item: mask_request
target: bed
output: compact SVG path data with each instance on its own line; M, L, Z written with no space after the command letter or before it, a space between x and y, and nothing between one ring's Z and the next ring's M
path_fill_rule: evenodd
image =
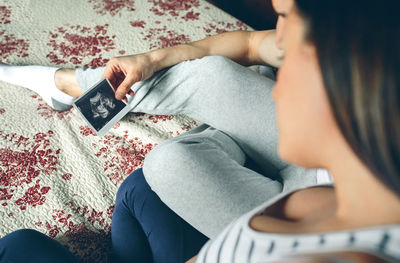
M166 116L129 113L105 135L99 138L86 124L76 110L61 112L53 111L35 92L0 81L0 237L20 228L32 228L44 233L60 242L86 262L105 262L110 249L110 228L115 195L119 185L133 171L141 167L145 157L159 142L187 131L201 123L184 116ZM0 62L22 65L29 64L51 65L62 67L95 67L105 65L110 57L141 52L196 40L218 33L235 30L252 30L248 26L205 1L195 0L45 0L38 1L26 0L0 0Z

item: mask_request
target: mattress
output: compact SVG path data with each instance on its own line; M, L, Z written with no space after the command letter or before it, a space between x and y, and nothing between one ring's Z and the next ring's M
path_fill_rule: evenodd
M110 249L110 228L116 192L122 181L133 171L141 167L146 154L162 141L185 132L201 123L186 116L149 115L141 113L130 113L114 126L105 136L99 137L86 125L77 111L73 109L63 112L54 111L36 94L29 90L0 81L0 237L20 228L35 229L57 240L86 262L105 262ZM0 62L18 65L34 64L73 68L78 67L96 67L105 65L110 57L138 53L201 39L207 36L227 31L240 30L251 30L248 26L205 1L196 0L11 0L0 0Z

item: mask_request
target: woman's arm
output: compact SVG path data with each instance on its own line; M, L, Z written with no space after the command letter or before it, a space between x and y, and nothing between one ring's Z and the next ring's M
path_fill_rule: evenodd
M283 50L278 49L276 45L275 34L276 36L276 30L269 30L267 31L258 31L254 32L251 36L253 38L250 42L249 53L249 60L254 64L260 64L264 63L278 68L281 65L283 57Z
M156 69L159 70L183 61L213 55L219 55L227 57L243 65L264 64L269 64L277 67L280 63L280 58L282 55L282 51L278 50L275 44L275 30L268 30L264 31L237 31L224 33L216 35L197 41L172 47L152 51L148 53L152 59L153 63L157 65Z
M218 55L225 56L243 65L262 64L269 64L277 67L280 63L280 59L282 52L278 50L275 44L275 30L269 30L265 31L238 31L223 33L190 43L151 51L146 53L112 58L107 65L103 76L109 79L115 88L117 86L116 98L120 99L124 98L126 94L133 95L129 88L136 82L145 80L150 77L157 71L184 61L212 55Z

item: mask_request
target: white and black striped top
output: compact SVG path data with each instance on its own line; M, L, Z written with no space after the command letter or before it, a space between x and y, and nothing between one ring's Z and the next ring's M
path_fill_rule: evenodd
M368 252L379 256L388 257L396 261L400 262L400 224L387 225L333 232L305 234L283 234L259 232L252 229L249 225L250 219L256 214L260 214L270 205L292 192L288 192L280 195L265 203L234 221L220 234L214 239L207 242L200 251L195 263L206 263L227 262L231 263L262 262L272 262L288 255L322 252L347 251L355 251Z

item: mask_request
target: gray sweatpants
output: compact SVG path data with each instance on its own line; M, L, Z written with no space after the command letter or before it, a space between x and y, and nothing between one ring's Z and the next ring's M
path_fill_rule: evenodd
M271 96L271 91L274 84L270 68L262 66L259 73L242 66L224 57L218 56L212 56L184 62L158 72L148 80L136 83L131 88L136 93L130 104L132 111L153 114L185 114L205 124L190 131L161 143L148 154L144 163L143 172L150 186L170 208L200 231L209 237L215 236L232 220L283 191L287 191L317 183L315 169L306 169L286 163L280 159L277 153L278 136L275 117L275 106ZM83 92L99 80L104 68L77 70L77 80Z

